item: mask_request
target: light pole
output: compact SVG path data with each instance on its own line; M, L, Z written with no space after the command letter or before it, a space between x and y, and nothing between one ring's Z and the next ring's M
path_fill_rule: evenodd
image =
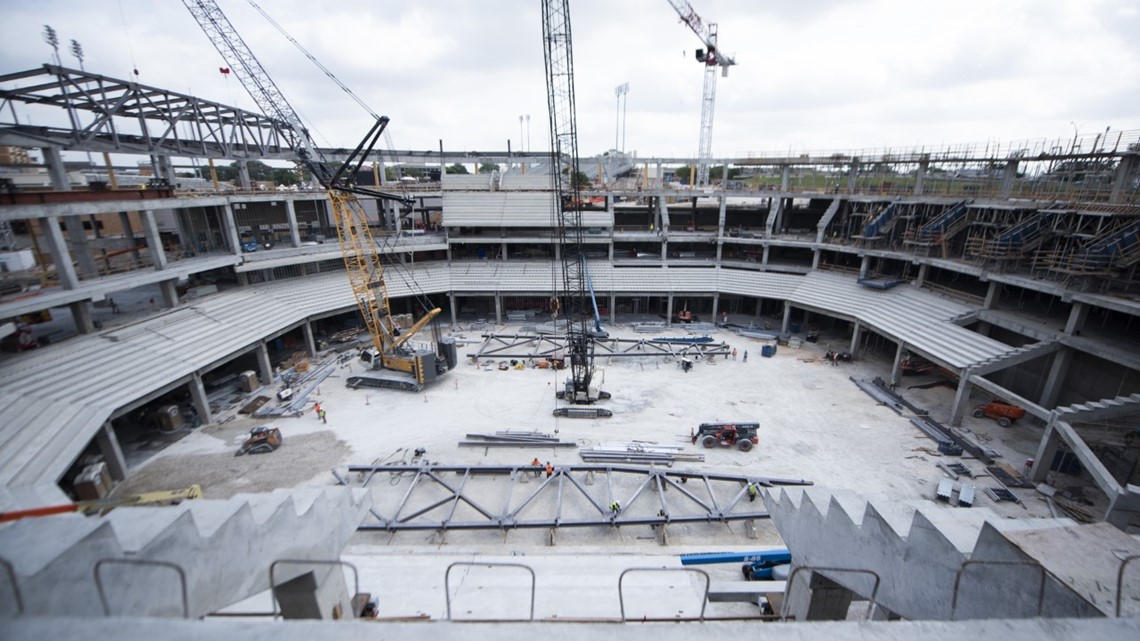
M44 25L43 32L44 41L51 46L53 50L53 60L58 65L62 65L61 61L58 54L59 48L59 40L56 31L49 25Z
M617 86L615 89L615 94L617 101L617 105L615 139L615 145L614 149L620 151L623 147L622 140L624 139L623 124L623 115L622 102L623 96L628 95L629 86L628 82Z
M520 150L526 152L525 145L525 140L523 132L523 124L524 116L519 114L520 134Z
M71 47L70 48L72 55L78 60L81 71L85 71L83 63L84 57L84 52L80 44L77 40L73 39L70 42Z
M1070 122L1074 129L1074 137L1072 142L1071 147L1070 153L1074 153L1077 148L1077 142L1079 134L1079 126L1075 122L1071 121Z
M526 145L527 151L531 150L530 142L530 138L529 134L530 134L529 128L530 118L530 114L526 114Z

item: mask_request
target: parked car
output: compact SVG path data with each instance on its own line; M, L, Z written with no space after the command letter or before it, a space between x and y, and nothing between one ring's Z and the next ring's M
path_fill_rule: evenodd
M1025 410L1017 406L999 401L994 401L987 403L979 404L974 409L973 415L977 418L987 417L996 420L1000 426L1007 427L1025 415Z

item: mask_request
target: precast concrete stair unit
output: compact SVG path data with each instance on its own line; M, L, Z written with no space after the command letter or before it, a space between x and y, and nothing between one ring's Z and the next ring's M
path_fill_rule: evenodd
M852 492L813 487L765 489L765 503L798 568L820 568L819 573L867 600L873 595L876 575L880 580L874 602L907 620L1045 617L1090 617L1113 616L1120 558L1114 550L1140 554L1140 543L1109 525L1080 526L1068 519L1006 519L985 508L959 508L927 501L902 501L886 498L865 498ZM1140 563L1129 571L1134 583L1140 583ZM822 568L840 568L853 572L829 571Z
M18 601L27 615L104 616L103 599L110 615L183 617L183 597L179 573L185 574L185 615L192 618L203 616L269 589L270 566L277 560L336 560L371 503L366 491L339 487L292 490L261 494L241 494L227 500L195 500L168 507L122 507L100 517L69 514L20 520L0 528L0 556L11 566L10 576L0 580L0 614L15 614ZM280 584L313 568L292 564L280 566L276 580ZM96 574L104 587L100 597ZM13 592L13 583L19 591L18 600Z

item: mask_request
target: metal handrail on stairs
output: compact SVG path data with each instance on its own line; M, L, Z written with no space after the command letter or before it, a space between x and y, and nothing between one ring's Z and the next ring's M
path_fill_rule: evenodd
M1118 570L1116 584L1117 590L1115 602L1115 617L1120 618L1122 607L1123 583L1124 572L1127 565L1133 561L1140 560L1140 554L1135 554L1124 557Z
M785 584L785 595L791 594L791 589L797 576L801 571L841 573L868 574L874 578L874 583L871 594L867 599L869 603L867 613L867 620L870 620L875 608L879 606L877 599L877 594L882 582L881 577L877 572L868 569L813 566L794 566ZM783 612L780 618L781 622L787 622L790 618ZM784 611L786 612L789 600L784 598Z
M23 615L25 611L22 597L17 580L14 568L8 560L0 558L0 564L4 569L12 590L17 612L16 615Z
M696 573L702 575L705 580L705 586L699 618L700 621L704 621L711 581L708 573L703 570L697 568L683 567L679 568L661 567L655 568L628 568L622 571L618 579L619 601L621 615L621 619L623 623L627 622L624 599L623 583L626 575L632 572L683 572Z
M445 586L446 608L447 619L452 621L451 598L451 594L449 581L451 570L455 567L459 566L472 567L511 567L524 569L530 574L531 580L531 585L529 621L534 621L534 613L536 586L536 576L534 570L530 566L519 563L502 563L458 561L449 564L445 571Z
M1034 567L1039 570L1040 576L1037 605L1035 616L1040 617L1043 607L1046 571L1039 563L1032 561L1008 561L986 560L965 560L956 573L951 605L951 620L957 620L957 608L962 576L970 566L978 565L1003 566L1009 566L1016 565Z
M187 580L185 570L177 564L168 561L145 559L107 558L98 560L95 564L93 569L96 586L102 608L105 616L112 616L105 588L103 583L101 570L108 565L147 566L161 567L171 569L178 575L181 595L181 602L183 613L181 618L190 619Z

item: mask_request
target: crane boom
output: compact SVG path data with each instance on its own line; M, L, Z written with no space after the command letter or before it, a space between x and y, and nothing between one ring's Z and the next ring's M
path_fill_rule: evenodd
M558 297L557 285L552 307L557 314L560 309L567 323L566 348L571 374L562 397L574 404L588 404L609 396L591 387L594 374L594 343L589 331L590 306L584 252L575 105L571 27L568 0L542 0L544 51L551 144L551 168L555 192L555 212L558 236L561 246L562 300Z
M668 0L681 19L701 40L706 50L698 50L696 54L697 61L705 65L705 73L702 97L701 126L699 143L696 184L703 187L709 183L709 164L711 153L713 123L715 112L716 72L719 66L722 75L727 76L729 67L736 64L734 59L720 52L718 42L718 29L716 23L706 23L686 0Z
M387 380L375 382L375 386L417 390L440 373L442 360L435 360L430 353L410 353L403 345L441 311L437 308L428 311L424 320L402 335L391 313L382 263L366 212L356 196L361 195L411 204L410 200L401 196L358 186L353 179L369 153L383 134L390 119L368 112L376 118L372 128L344 163L335 168L314 144L299 116L214 0L183 0L184 4L258 106L265 114L278 120L298 159L327 191L340 248L353 293L376 352L374 365L410 374L415 383ZM318 64L328 76L333 74Z

